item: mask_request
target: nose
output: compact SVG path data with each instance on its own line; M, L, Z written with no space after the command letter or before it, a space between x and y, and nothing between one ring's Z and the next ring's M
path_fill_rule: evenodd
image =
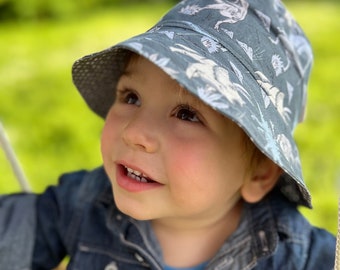
M122 135L123 140L125 144L134 149L150 153L156 152L159 146L159 139L157 134L160 134L159 130L160 126L157 123L156 117L149 113L139 111L129 120L124 129Z

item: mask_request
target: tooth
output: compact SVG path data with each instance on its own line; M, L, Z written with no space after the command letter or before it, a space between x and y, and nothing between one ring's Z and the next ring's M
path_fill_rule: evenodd
M126 168L128 172L132 173L138 176L142 175L142 173L138 171L137 171L125 166L125 168Z
M132 169L128 167L124 166L126 168L127 172L127 176L135 180L141 182L146 183L150 182L146 179L149 178L145 174L138 171Z
M134 174L138 176L142 175L141 174L141 172L137 171L133 171Z
M146 183L149 181L145 178L143 176L141 179L141 182Z

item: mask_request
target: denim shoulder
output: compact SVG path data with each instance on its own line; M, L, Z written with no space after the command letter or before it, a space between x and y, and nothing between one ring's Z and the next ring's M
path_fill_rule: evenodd
M271 209L275 222L277 238L277 244L275 250L270 256L260 259L255 269L284 269L307 270L328 270L333 269L335 260L335 251L336 241L335 236L325 230L313 226L308 221L298 210L294 203L289 202L277 193L274 193L270 201L271 205Z
M310 248L309 250L307 264L305 269L309 270L314 269L326 270L334 268L335 259L336 243L336 239L334 235L323 229L313 227L310 236Z
M78 233L82 223L83 215L87 210L103 192L109 188L110 184L102 167L90 172L84 170L62 175L57 186L48 187L44 193L38 196L37 201L37 226L33 256L33 269L51 269L58 265L65 255L72 253L76 249Z
M36 219L35 221L36 211L35 207L36 201L36 195L30 194L15 194L13 195L0 196L0 268L3 270L29 269L34 242L34 234L36 226Z

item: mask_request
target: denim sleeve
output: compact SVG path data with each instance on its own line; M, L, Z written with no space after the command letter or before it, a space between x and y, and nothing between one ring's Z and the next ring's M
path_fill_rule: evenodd
M0 269L5 270L26 270L30 269L32 255L35 237L36 219L36 210L35 206L36 200L36 195L30 194L15 194L17 195L0 196Z
M81 215L82 211L77 211L77 205L79 201L82 188L83 179L86 172L82 171L63 175L58 186L49 187L44 193L38 196L37 201L37 217L36 236L33 256L32 269L51 269L57 266L67 254L70 254L74 248L81 220Z
M305 268L307 270L312 270L316 269L321 270L332 270L334 266L335 260L336 243L336 239L333 235L326 231L322 229L316 228L314 227L311 233L310 240L311 241L310 246L309 255L307 260L307 264Z

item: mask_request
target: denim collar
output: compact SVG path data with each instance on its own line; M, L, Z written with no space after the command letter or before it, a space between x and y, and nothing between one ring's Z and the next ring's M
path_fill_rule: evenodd
M258 260L263 257L271 255L275 250L278 243L278 238L276 232L274 219L269 202L265 199L263 202L256 204L252 204L244 203L244 208L242 217L239 225L237 229L225 242L219 251L208 265L208 269L228 269L232 270L249 269L255 266Z
M217 254L210 261L207 266L207 269L228 269L232 270L249 269L256 265L257 261L261 258L273 254L278 244L279 236L278 238L277 227L273 213L273 207L271 199L266 199L259 203L255 204L250 204L244 203L244 208L241 220L237 229L225 242ZM158 241L153 231L149 221L138 221L121 213L115 206L113 211L108 219L111 224L112 230L119 233L122 241L126 244L138 247L143 252L145 257L151 257L154 264L160 267L163 265L162 252Z

